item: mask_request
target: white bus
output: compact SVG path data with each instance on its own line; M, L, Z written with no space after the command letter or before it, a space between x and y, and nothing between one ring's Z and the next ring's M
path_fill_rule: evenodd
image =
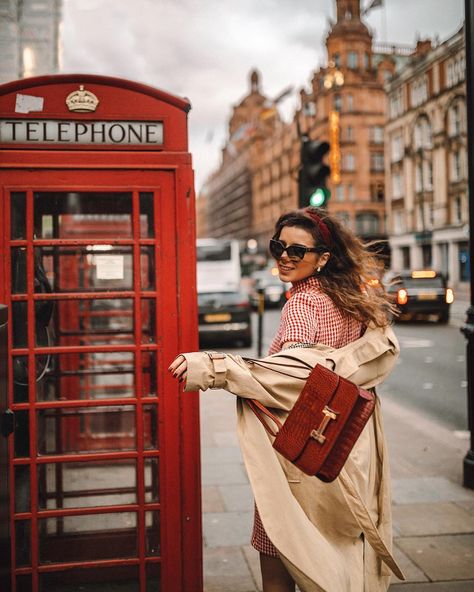
M220 292L240 291L241 271L239 244L238 240L221 239L203 238L197 240L197 289L198 293Z

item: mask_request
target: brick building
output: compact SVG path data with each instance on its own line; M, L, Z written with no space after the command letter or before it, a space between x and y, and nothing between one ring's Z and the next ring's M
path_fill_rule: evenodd
M332 193L328 208L364 238L385 238L384 153L384 126L386 119L386 97L383 84L407 60L413 49L409 47L393 46L373 47L371 32L361 20L360 0L336 0L336 19L331 25L325 41L328 55L327 65L317 70L312 77L310 92L301 91L301 106L290 123L282 122L275 107L260 91L258 75L252 72L251 91L234 110L229 126L229 140L223 152L222 163L203 188L213 209L208 209L209 223L212 236L226 236L257 239L261 249L265 249L276 220L281 213L298 206L298 175L301 141L298 130L313 139L329 140L332 147L330 156L332 172L339 170L340 178L332 177L329 185ZM236 222L243 209L243 194L247 202L247 223ZM238 186L242 196L236 195Z
M388 121L385 129L386 151L386 200L387 218L392 254L392 268L397 269L414 269L422 267L431 267L449 274L451 283L458 287L469 280L468 240L467 151L464 34L462 30L434 48L430 41L418 42L417 51L403 69L385 85L389 101Z

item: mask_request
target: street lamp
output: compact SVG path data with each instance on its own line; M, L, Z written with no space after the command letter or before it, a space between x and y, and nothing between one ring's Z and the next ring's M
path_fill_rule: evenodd
M474 99L474 61L472 57L474 26L474 0L465 0L465 27L466 61L467 120L468 128L467 140L468 144L468 178L469 200L469 216L470 224L474 224L474 107L473 103ZM474 490L474 276L470 268L470 305L468 309L466 322L461 329L467 340L467 362L468 424L470 431L470 447L464 459L463 469L463 485ZM474 240L471 232L469 241L470 257L470 266L474 260Z

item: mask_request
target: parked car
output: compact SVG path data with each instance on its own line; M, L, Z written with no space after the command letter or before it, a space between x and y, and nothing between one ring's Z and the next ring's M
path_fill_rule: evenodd
M446 277L441 273L431 270L413 270L397 272L387 272L383 281L389 294L393 294L401 314L400 319L431 315L436 314L440 323L449 323L450 305L454 300L454 294L452 289L448 287Z
M257 309L259 300L259 290L263 290L264 302L266 308L283 306L287 299L290 286L289 283L281 281L278 276L272 275L271 270L262 270L264 271L255 272L252 275L253 284L250 293L251 306Z
M248 295L240 291L220 292L198 293L199 324L199 334L200 346L210 342L229 343L239 342L245 347L251 347L252 343L251 318L251 307Z

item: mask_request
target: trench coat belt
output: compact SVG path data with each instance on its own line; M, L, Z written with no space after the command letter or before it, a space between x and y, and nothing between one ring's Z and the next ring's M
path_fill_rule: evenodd
M223 388L225 384L226 380L227 368L225 360L226 354L221 352L207 351L205 353L208 355L213 365L215 375L214 382L212 388Z

